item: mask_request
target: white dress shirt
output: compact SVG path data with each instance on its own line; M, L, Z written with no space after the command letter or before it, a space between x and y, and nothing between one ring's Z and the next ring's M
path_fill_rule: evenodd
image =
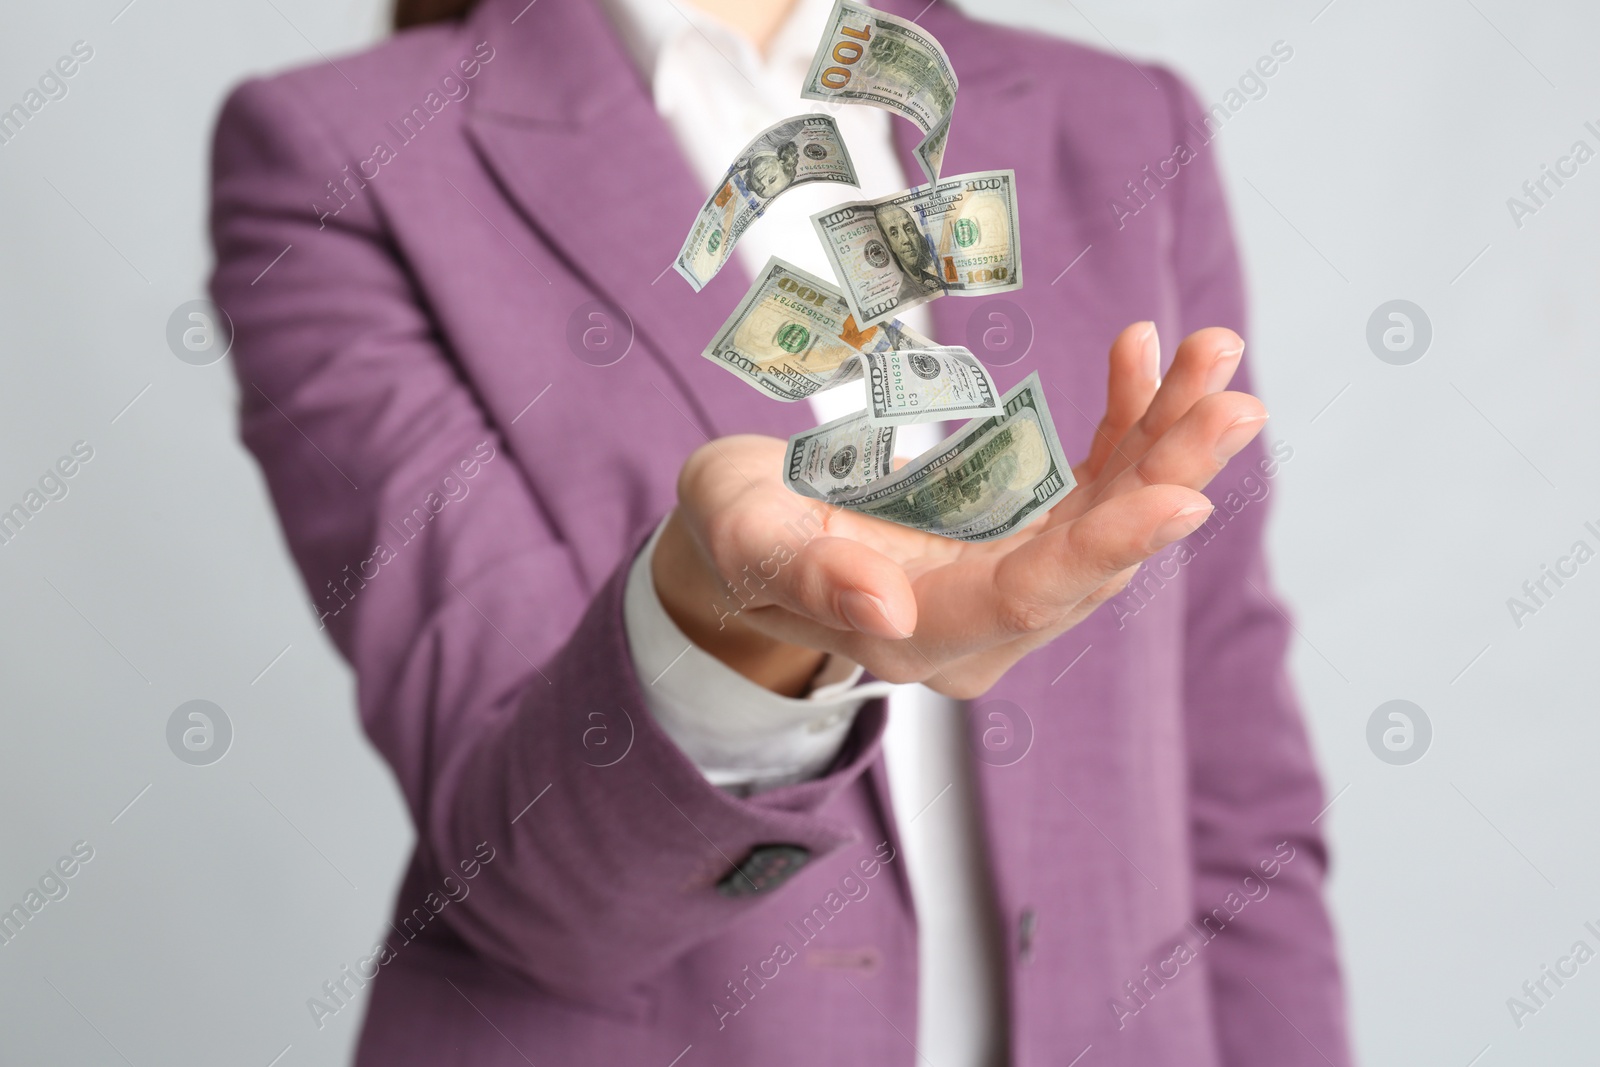
M814 777L835 757L861 705L872 696L889 695L889 719L884 744L891 796L917 915L920 960L917 1047L922 1061L938 1067L993 1067L1005 1047L1002 954L976 803L962 706L920 685L859 684L861 668L832 660L807 699L786 699L749 681L691 643L663 610L649 569L656 541L654 536L631 568L625 596L625 622L631 651L651 713L714 785L744 794ZM734 252L752 276L773 253L825 278L833 275L809 216L841 202L884 195L909 186L893 144L890 114L879 109L800 100L799 89L832 6L832 0L798 0L763 58L746 38L684 0L601 0L669 126L708 195L742 148L761 130L791 115L821 111L835 117L859 175L860 189L822 182L791 188L742 237ZM818 422L865 408L864 382L828 390L809 399ZM912 457L941 440L942 424L917 424L899 429L896 451ZM927 309L918 307L901 319L929 335Z

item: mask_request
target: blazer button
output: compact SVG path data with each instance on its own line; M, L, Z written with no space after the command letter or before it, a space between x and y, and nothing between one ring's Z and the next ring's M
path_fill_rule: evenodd
M717 893L730 898L745 897L767 892L780 886L808 862L811 853L804 847L792 844L766 844L753 847L744 859L716 884Z
M1025 964L1030 962L1032 958L1034 940L1037 927L1037 912L1030 906L1023 909L1020 914L1018 928L1018 951L1019 961Z

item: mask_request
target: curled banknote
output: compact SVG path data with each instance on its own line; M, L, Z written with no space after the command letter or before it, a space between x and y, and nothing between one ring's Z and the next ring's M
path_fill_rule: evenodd
M919 349L901 349L863 353L868 379L868 420L876 425L966 419L1001 411L998 391L982 362L967 348L956 346L938 346Z
M828 500L835 496L865 487L888 476L892 470L896 432L894 426L874 427L862 412L829 423L791 438L785 460L785 483L794 491L818 499Z
M964 419L998 410L998 392L984 365L966 349L941 347L896 320L859 330L840 289L776 256L769 259L745 296L702 353L772 398L793 403L837 385L869 377L869 416L876 425L932 419Z
M824 115L803 115L784 120L764 130L741 151L699 213L673 266L699 292L726 262L739 238L776 197L792 187L812 182L827 181L858 185L857 175L834 118Z
M877 440L864 411L792 437L786 458L785 482L793 491L853 511L958 540L980 542L1008 536L1045 513L1075 488L1075 480L1064 458L1036 371L1003 397L1001 414L973 420L898 471L886 474L877 451L869 458L862 442Z
M945 295L989 295L1014 290L1023 285L1014 172L1007 170L970 173L874 200L847 203L812 216L812 221L859 325L870 327L902 311Z
M848 0L837 0L801 89L802 98L863 104L890 110L912 121L925 134L915 153L929 182L938 182L959 82L940 42L912 22Z

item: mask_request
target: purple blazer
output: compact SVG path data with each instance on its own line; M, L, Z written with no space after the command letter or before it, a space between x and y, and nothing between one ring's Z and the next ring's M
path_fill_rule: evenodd
M705 439L745 431L784 437L810 424L807 405L770 402L699 354L750 281L735 260L699 295L668 269L704 196L602 12L587 0L487 0L466 22L405 33L364 53L243 85L227 100L214 142L214 297L233 320L244 438L260 462L319 615L356 672L362 723L402 785L419 840L390 928L326 995L308 1003L308 1030L348 1004L367 1008L358 1064L913 1065L916 1027L916 926L880 755L884 703L865 708L838 762L823 778L744 800L712 788L651 720L625 647L621 577L651 526L672 506L679 464ZM1314 820L1325 802L1283 666L1289 626L1263 572L1261 499L1275 459L1252 446L1213 483L1219 516L1086 622L1022 662L970 711L983 823L1006 954L1012 1064L1341 1066L1348 1061L1338 963L1321 892L1327 857ZM1238 258L1196 99L1167 70L975 21L937 1L920 18L947 48L962 82L945 172L1014 167L1021 195L1029 284L1008 298L1032 324L1027 355L994 371L1003 389L1039 369L1069 456L1085 454L1104 401L1105 348L1125 323L1153 318L1168 344L1206 324L1244 328ZM985 300L944 299L930 305L940 339L982 348L984 330L1004 327ZM894 121L908 175L918 132ZM915 17L923 0L880 0L886 9Z

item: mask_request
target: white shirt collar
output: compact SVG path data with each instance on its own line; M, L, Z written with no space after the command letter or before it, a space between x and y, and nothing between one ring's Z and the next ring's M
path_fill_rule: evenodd
M691 0L598 0L612 22L645 82L653 84L660 56L684 36L700 33L745 76L797 67L798 73L794 92L798 105L799 82L812 57L834 0L798 0L773 39L768 56L762 57L746 37L694 5Z

